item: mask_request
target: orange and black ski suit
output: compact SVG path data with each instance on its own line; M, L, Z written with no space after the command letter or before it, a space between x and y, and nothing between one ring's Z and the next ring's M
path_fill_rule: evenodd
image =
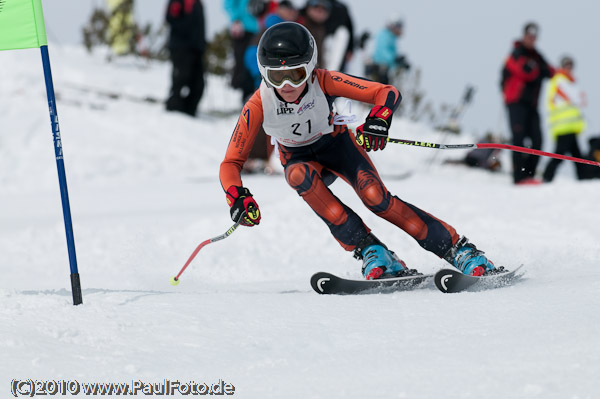
M399 227L411 236L425 249L443 258L460 238L453 227L393 195L387 190L366 151L356 143L354 135L346 125L330 125L332 133L325 135L308 145L291 147L279 143L278 148L281 162L284 167L286 181L327 225L335 238L345 250L352 251L360 241L368 235L370 230L356 213L337 198L328 187L338 176L352 186L366 207L377 215ZM260 89L245 104L229 144L225 158L220 167L220 178L223 189L242 185L240 171L247 158L264 117ZM330 112L334 98L341 97L387 107L395 111L401 100L400 93L394 87L333 71L317 69L312 84L319 84L329 103Z

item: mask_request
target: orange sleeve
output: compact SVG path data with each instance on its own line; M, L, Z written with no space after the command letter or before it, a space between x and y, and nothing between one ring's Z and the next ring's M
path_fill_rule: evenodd
M325 94L336 97L342 97L376 105L386 106L394 111L399 105L402 98L399 92L394 86L386 85L366 79L349 75L339 72L321 69L317 69L316 72L321 87Z
M260 91L257 90L244 106L232 135L226 151L225 158L221 163L219 175L221 184L225 192L231 185L242 186L241 175L242 168L253 146L254 142L263 120L263 116L262 103L260 95Z

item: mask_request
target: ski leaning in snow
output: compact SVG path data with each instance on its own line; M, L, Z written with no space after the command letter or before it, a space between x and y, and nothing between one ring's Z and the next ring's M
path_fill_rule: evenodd
M522 277L523 273L517 274L517 272L524 266L522 265L511 271L503 271L493 274L481 276L472 276L466 275L455 269L442 269L436 272L434 276L434 281L437 288L444 293L454 293L469 289L478 290L492 289L502 287L511 284Z
M418 275L403 277L368 280L345 279L326 272L317 272L311 278L311 286L318 294L336 294L341 295L348 294L371 293L381 293L412 290L422 287L433 278L433 275Z

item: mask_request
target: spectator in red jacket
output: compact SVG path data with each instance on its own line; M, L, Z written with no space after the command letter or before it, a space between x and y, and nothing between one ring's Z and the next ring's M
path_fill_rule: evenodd
M538 100L543 79L553 77L554 69L535 48L535 44L539 30L538 24L531 22L525 25L522 38L514 43L514 47L510 55L506 60L502 73L502 80L501 84L505 101L508 111L513 145L524 146L539 150L542 146L542 136L538 108ZM535 175L539 157L523 153L513 152L513 178L515 184L539 184L541 180L536 179Z

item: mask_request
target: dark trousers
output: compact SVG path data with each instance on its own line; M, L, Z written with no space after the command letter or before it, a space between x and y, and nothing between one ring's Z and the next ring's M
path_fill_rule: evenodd
M256 89L254 81L244 64L244 56L247 48L251 42L255 34L249 32L245 32L244 35L239 38L232 38L232 44L234 56L234 65L232 75L231 85L233 88L242 90L242 96L245 102Z
M265 131L261 125L249 155L247 159L260 159L268 161L275 147L270 143L270 136L266 135Z
M180 48L170 49L170 55L172 63L172 84L169 97L166 103L167 110L182 112L192 116L196 114L197 108L203 94L205 85L204 80L204 74L203 53L195 50Z
M508 105L509 120L512 133L512 144L515 145L540 150L542 145L542 137L540 125L540 118L536 107L531 105L520 103L514 103ZM525 179L534 177L540 157L538 156L516 152L512 152L513 168L513 177L515 184Z
M326 224L329 228L331 233L344 249L351 251L371 231L357 214L334 195L328 186L338 177L350 184L366 207L378 216L397 226L415 239L421 247L443 258L459 237L454 228L439 219L391 194L380 179L378 173L364 149L356 144L354 135L344 126L339 132L326 135L313 144L301 147L287 147L279 145L280 158L285 169L285 176L288 183Z
M573 133L571 134L561 135L557 137L555 153L563 155L569 154L574 157L581 158L581 153L577 141L577 135ZM558 159L552 158L545 170L543 176L544 181L549 182L553 180L556 171L562 160ZM578 179L586 178L585 177L584 165L579 163L575 163Z
M374 81L384 84L390 84L390 70L388 66L387 65L373 64L372 67L372 77Z

